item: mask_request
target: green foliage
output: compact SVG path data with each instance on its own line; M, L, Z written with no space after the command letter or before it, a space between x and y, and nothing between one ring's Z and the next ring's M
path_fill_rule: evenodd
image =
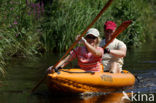
M4 5L2 5L1 11L3 11L1 16L2 16L1 21L3 26L0 29L1 39L2 37L0 44L3 48L5 51L4 55L11 55L9 56L15 55L19 55L23 56L30 55L34 52L36 51L33 46L35 46L34 44L37 38L38 38L36 32L36 27L34 27L33 23L34 17L30 15L29 17L28 13L27 8L25 4L25 1L12 1L8 0L6 4L5 2Z
M120 4L119 2L117 6L116 4L115 7L113 14L113 17L115 17L116 21L119 20L123 21L126 20L132 20L133 22L133 24L123 33L126 35L121 35L120 38L125 41L126 44L135 46L139 46L139 45L147 40L146 37L147 34L149 34L149 30L148 32L149 27L146 25L149 25L149 21L153 18L148 15L152 15L152 9L150 7L149 3L143 0L138 0L140 1L136 0L120 0Z
M97 0L96 3L94 1L88 0L81 1L79 0L54 0L53 3L48 11L48 17L45 17L45 19L42 24L42 31L44 35L42 35L41 39L48 51L51 50L60 51L67 50L72 43L74 42L75 38L76 35L81 34L84 30L91 22L103 7L105 5L106 1L101 0ZM119 25L124 21L128 20L132 20L133 24L125 31L119 37L119 39L123 40L124 42L130 46L139 46L141 43L146 41L147 35L149 35L149 24L150 19L151 21L152 10L150 7L151 4L147 1L141 0L115 0L111 6L102 16L95 24L94 27L98 28L101 34L101 37L103 37L103 25L106 20L111 20L115 21Z
M114 7L113 8L112 16L114 17L115 21L119 22L120 24L121 22L122 21L131 20L133 21L133 25L132 23L129 28L124 32L124 34L119 36L119 38L123 40L126 44L131 45L136 45L134 46L140 45L142 41L141 40L143 37L144 39L143 28L143 22L140 20L142 16L143 11L142 13L141 8L144 5L139 6L141 2L142 1L132 0L118 0L118 1Z
M38 28L40 26L38 26L40 21L33 15L29 15L28 12L32 9L28 7L27 7L25 3L25 0L1 0L0 7L1 14L0 15L0 25L1 23L0 30L0 70L3 74L4 72L5 60L9 57L16 56L20 56L24 57L36 54L40 53L37 51L41 43L39 41L39 36L40 32Z
M68 49L69 45L71 45L75 39L75 36L82 33L82 32L92 20L96 15L99 10L97 8L99 3L97 2L96 6L95 4L96 10L95 8L91 8L91 2L83 1L86 3L84 6L83 2L81 2L77 0L68 0L64 1L58 0L54 0L53 4L50 9L51 10L50 15L48 12L48 17L46 17L42 24L42 28L44 35L42 36L42 40L44 44L45 44L47 49L52 50L60 51ZM86 6L87 5L89 6Z
M5 72L5 68L4 70L5 67L5 64L4 59L1 52L2 50L1 48L0 50L0 78L4 76Z
M64 51L68 49L75 40L76 35L81 34L92 21L103 7L106 4L107 0L96 0L96 2L93 0L55 0L51 3L47 1L46 5L41 5L35 0L0 0L0 33L0 71L3 72L5 71L1 68L4 68L5 62L4 62L6 58L14 56L20 56L24 57L32 55L37 54L45 50L48 52L53 51ZM132 20L133 24L128 27L128 29L119 35L119 39L123 40L126 44L134 46L139 46L143 42L154 37L155 29L155 18L156 16L154 12L156 8L156 4L155 0L114 0L112 4L104 13L100 18L94 25L93 27L97 28L100 32L102 38L103 36L103 26L104 22L108 20L112 20L116 22L118 26L125 20Z

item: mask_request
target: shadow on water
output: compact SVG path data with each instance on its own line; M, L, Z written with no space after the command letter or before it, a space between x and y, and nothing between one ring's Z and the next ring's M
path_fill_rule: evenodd
M39 94L38 97L38 101L39 99L40 103L123 103L121 102L125 103L124 102L128 103L130 101L123 98L123 95L124 97L123 93L112 93L110 94L99 94L101 95L97 94L84 96L77 96L79 95L75 96L77 95L73 96L73 95L62 96L58 95L60 96L54 96L51 94L49 94L45 96L45 94L43 95ZM130 96L129 94L126 95Z
M1 80L0 85L1 83L0 92L0 102L3 103L68 103L111 103L120 103L120 101L123 96L123 92L119 93L105 94L101 94L89 96L72 96L74 95L66 96L54 96L49 93L47 88L46 83L42 83L42 85L37 89L35 93L31 94L31 90L42 77L45 72L46 69L53 64L57 63L55 62L60 58L57 54L53 54L51 55L47 55L41 58L36 58L24 60L20 58L14 58L8 61L8 67L6 77ZM139 48L134 48L130 50L128 50L127 56L125 59L125 63L124 68L128 70L134 74L138 77L139 81L136 82L134 87L135 88L124 91L127 92L125 93L133 91L135 93L156 93L156 51L155 44L156 42L154 42L150 44L148 43Z

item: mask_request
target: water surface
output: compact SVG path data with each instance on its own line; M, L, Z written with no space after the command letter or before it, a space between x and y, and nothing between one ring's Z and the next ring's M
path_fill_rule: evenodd
M109 94L86 96L56 96L52 96L49 92L45 84L46 83L42 83L35 93L31 94L31 90L36 84L43 76L45 72L45 71L49 66L54 64L59 60L60 56L56 54L50 54L52 55L47 55L41 58L35 58L25 59L27 60L20 58L13 58L8 61L8 67L6 77L2 79L0 90L0 102L3 103L63 103L107 103L111 102L112 103L118 102L120 101L123 94ZM132 91L136 93L156 93L156 50L155 45L156 41L155 41L151 43L146 43L141 46L142 47L136 48L128 49L127 57L125 58L125 62L124 69L126 69L136 75L139 80L135 84L134 88L129 90L125 91L128 92Z

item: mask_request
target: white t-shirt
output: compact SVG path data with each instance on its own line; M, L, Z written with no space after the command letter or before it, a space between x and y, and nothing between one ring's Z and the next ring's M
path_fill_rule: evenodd
M109 70L111 62L117 62L119 65L121 69L123 64L124 63L123 58L116 57L110 54L106 53L105 53L102 58L102 63L104 66L104 70ZM112 49L117 50L121 48L127 48L125 44L121 41L117 39L115 39L105 48L109 48L111 50ZM101 47L103 47L106 43L105 44L105 39L101 41L100 46Z

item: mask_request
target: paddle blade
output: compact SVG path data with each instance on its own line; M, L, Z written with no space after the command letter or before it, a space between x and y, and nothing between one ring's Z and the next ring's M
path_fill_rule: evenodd
M117 30L113 33L112 38L103 48L104 50L116 37L128 27L132 22L131 20L127 20L129 21L125 21L116 29Z

